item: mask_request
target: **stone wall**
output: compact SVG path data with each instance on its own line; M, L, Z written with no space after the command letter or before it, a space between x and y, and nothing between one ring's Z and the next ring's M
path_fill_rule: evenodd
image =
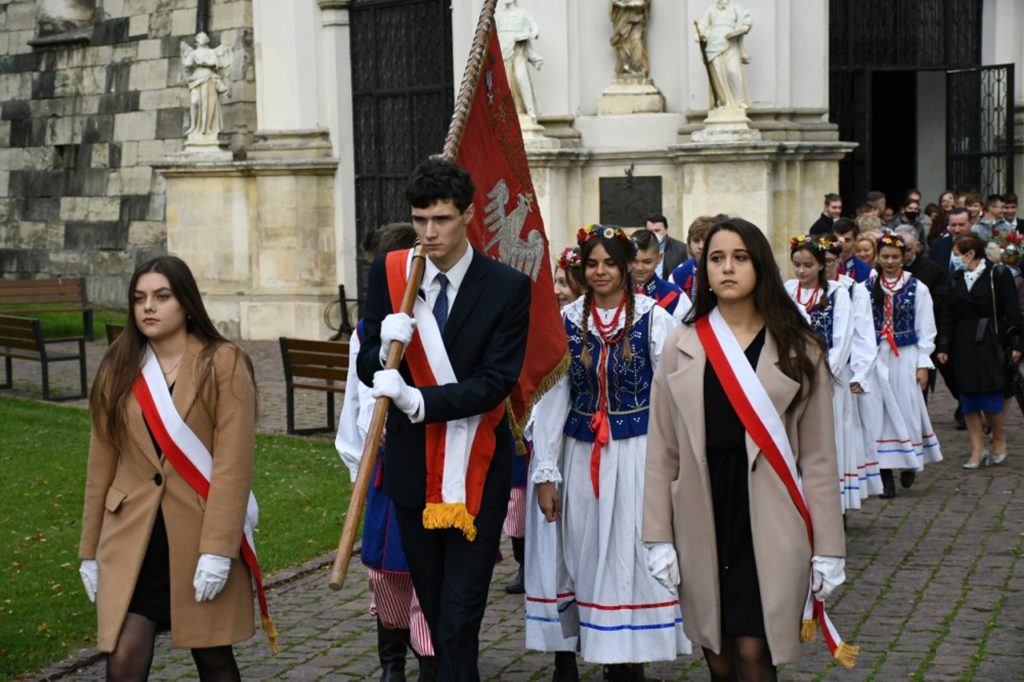
M52 24L39 12L36 1L0 0L0 276L24 278L85 275L91 300L122 307L129 274L140 261L167 251L165 216L165 180L152 167L182 149L189 99L181 67L180 42L193 45L197 24L197 0L98 0L73 4L95 6L91 22L77 29L54 34ZM230 91L224 103L224 143L239 154L256 126L254 63L252 45L252 0L211 0L207 28L212 46L231 45L234 59Z

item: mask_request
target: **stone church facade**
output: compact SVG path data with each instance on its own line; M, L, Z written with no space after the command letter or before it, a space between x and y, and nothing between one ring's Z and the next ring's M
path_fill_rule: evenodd
M196 273L212 316L227 334L241 338L327 337L324 313L342 285L356 298L367 269L358 247L363 234L382 223L406 218L400 190L415 160L440 150L482 0L0 0L0 276L11 277L86 276L92 301L122 306L127 278L134 266L151 255L170 252L184 257ZM745 43L751 137L722 144L701 136L708 107L707 77L692 29L713 0L651 0L645 37L650 61L646 99L633 110L608 102L617 87L608 3L588 0L518 0L541 28L534 47L546 61L532 76L539 108L526 139L537 195L553 248L569 244L578 225L603 220L634 227L645 212L664 212L676 237L697 214L723 212L744 215L763 227L781 254L787 237L815 220L824 194L840 188L840 170L859 164L867 151L854 119L829 110L846 105L829 62L838 13L850 0L746 0L754 25ZM181 42L192 45L200 28L232 54L219 154L191 155L184 145L189 97L181 65ZM1024 3L1008 0L894 0L894 17L919 5L977 14L976 64L1022 64L1024 45L1013 28L1024 25ZM932 72L917 81L922 93L916 123L921 131L937 124L938 97ZM1007 142L1018 186L1024 178L1018 112ZM1008 110L1024 113L1024 68L1014 71ZM918 139L917 167L935 170L935 144ZM855 79L863 68L895 69L894 65L867 63L844 64L844 78ZM887 36L881 17L864 30Z

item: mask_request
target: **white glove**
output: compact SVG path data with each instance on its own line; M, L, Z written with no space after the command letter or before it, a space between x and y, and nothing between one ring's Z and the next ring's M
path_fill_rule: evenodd
M202 554L199 558L193 582L196 591L195 598L198 603L212 600L221 592L226 583L231 567L231 558L210 554Z
M647 554L647 566L650 574L662 585L673 594L677 594L677 589L680 582L680 576L677 555L673 543L645 543Z
M379 354L381 366L385 365L392 341L399 341L404 345L408 345L413 335L416 325L415 319L404 313L388 314L381 323L380 335L381 343Z
M83 584L87 596L91 602L95 602L98 588L98 565L96 559L84 559L81 563L79 571Z
M416 421L416 416L421 410L423 402L422 393L417 389L406 384L398 370L382 370L374 373L374 381L371 393L374 399L385 397L390 398L396 407L403 412L412 420Z
M812 560L812 590L816 599L824 602L835 590L845 582L845 558L814 556Z

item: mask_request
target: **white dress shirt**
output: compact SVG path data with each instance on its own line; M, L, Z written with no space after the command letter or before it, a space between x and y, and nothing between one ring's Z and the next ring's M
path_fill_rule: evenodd
M447 271L443 273L448 277L447 293L448 297L448 311L450 315L456 297L460 289L473 257L473 250L472 246L467 245L466 253ZM437 275L442 272L428 256L425 262L425 266L421 289L423 293L428 307L433 310L434 304L440 294L440 286L436 279Z

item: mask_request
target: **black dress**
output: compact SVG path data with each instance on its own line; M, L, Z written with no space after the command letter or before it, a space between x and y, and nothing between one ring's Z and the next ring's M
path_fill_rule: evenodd
M169 559L168 538L161 508L159 506L140 572L129 606L128 611L156 621L160 629L169 629L171 621ZM160 462L165 458L147 422L146 426ZM173 394L173 383L168 390Z
M713 505L718 561L722 636L751 636L766 637L763 613L752 538L748 489L747 454L745 441L746 431L728 399L710 362L707 362L704 375L704 396L707 457ZM765 330L762 329L744 352L748 360L755 369L765 341Z

